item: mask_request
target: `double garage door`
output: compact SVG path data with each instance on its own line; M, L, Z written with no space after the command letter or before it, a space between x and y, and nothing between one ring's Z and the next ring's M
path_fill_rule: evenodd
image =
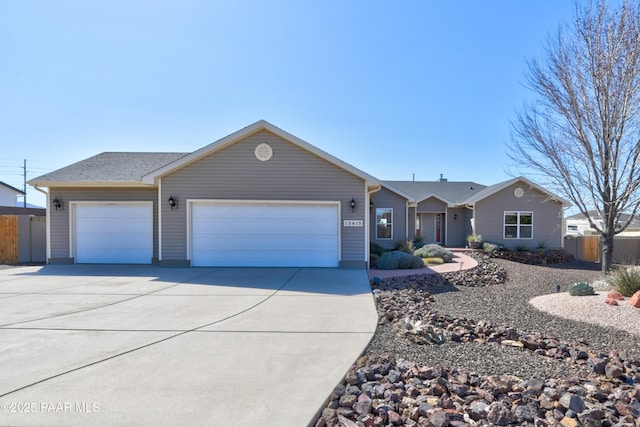
M190 203L190 226L187 232L190 258L192 266L245 266L296 267L337 267L339 259L339 220L337 203L251 202L203 202ZM152 203L74 203L74 246L75 262L83 263L150 264L153 256L153 208Z
M192 202L190 207L191 221L190 233L191 265L196 266L261 266L284 267L337 267L339 258L338 217L338 203L248 202Z

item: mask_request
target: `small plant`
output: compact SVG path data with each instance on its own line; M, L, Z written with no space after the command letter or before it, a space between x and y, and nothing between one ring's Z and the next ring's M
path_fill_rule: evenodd
M483 250L488 253L492 253L498 251L500 247L499 246L498 244L486 242L484 243L483 244Z
M413 239L414 243L420 243L424 241L423 236L419 233L417 233Z
M631 297L635 292L640 291L640 270L636 267L628 267L626 268L622 267L612 271L611 275L607 279L613 289L617 291L625 297Z
M442 258L436 257L431 257L429 258L423 258L423 262L427 265L440 265L444 263L444 261Z
M421 258L441 258L445 262L451 262L454 256L452 252L436 244L428 244L418 249L413 254Z
M467 241L470 243L477 243L482 242L482 235L476 234L471 234L467 236Z
M515 252L526 252L527 250L527 246L523 244L519 244L521 245L516 246L515 250L517 251Z
M568 290L570 295L575 296L583 296L594 295L595 293L594 289L589 283L585 282L577 282L569 285Z
M538 243L537 249L540 250L545 250L547 249L547 245L546 241L540 241L536 242Z
M412 255L415 249L413 241L409 240L400 240L395 243L394 250L404 252Z
M378 256L381 256L383 253L384 255L385 250L383 247L378 244L374 242L370 242L370 254L374 254Z
M386 270L405 269L412 269L423 268L424 264L421 258L401 251L391 251L393 252L388 252L382 255L378 260L377 268Z

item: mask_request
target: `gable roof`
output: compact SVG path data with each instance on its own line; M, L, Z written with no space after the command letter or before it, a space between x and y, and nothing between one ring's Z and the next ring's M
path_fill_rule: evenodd
M237 142L263 130L270 132L303 149L363 179L371 190L379 188L380 184L379 180L368 174L343 161L275 126L264 120L260 120L244 128L218 140L198 150L161 167L142 176L142 182L146 184L151 184L156 183L158 179L201 159L232 145Z
M418 203L419 203L431 197L434 197L449 204L450 207L465 205L472 205L518 182L522 182L531 187L547 195L552 199L561 202L566 206L570 206L569 202L562 198L521 176L494 185L488 186L468 181L464 182L442 181L385 181L384 184L392 186L401 190L405 193L413 196Z
M0 182L0 186L5 187L10 190L18 194L23 195L25 194L25 192L14 187L1 181Z
M521 182L547 195L552 199L560 202L569 207L570 203L564 199L552 193L529 180L521 176L520 176L485 188L472 196L466 200L465 204L473 204L498 192L516 183Z
M142 176L188 154L189 153L152 153L130 152L105 152L33 179L29 181L30 185L52 186L79 185L112 185L116 184L125 185L139 185Z
M404 198L410 203L415 203L416 199L411 195L391 185L387 182L381 182L381 186L398 195Z
M469 197L485 188L484 185L469 181L463 182L441 181L385 181L385 183L393 186L414 197L418 203L431 197L435 197L446 202L450 205L457 205L464 204Z

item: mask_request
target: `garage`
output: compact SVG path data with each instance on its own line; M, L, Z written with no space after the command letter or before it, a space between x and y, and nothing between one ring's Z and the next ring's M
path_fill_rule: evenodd
M72 204L74 241L75 263L82 263L150 264L153 256L153 206L151 202L88 203L77 202Z
M294 267L337 267L339 262L339 202L257 202L191 201L190 206L190 232L191 266Z

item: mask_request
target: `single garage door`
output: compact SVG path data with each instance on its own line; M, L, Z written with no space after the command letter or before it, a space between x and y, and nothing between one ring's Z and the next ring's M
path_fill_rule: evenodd
M314 267L338 267L339 251L338 226L338 203L307 203L191 202L191 265L196 266L231 266Z
M129 264L150 264L153 256L152 220L153 216L151 203L133 203L89 204L79 203L74 205L75 257L75 263L106 263Z

